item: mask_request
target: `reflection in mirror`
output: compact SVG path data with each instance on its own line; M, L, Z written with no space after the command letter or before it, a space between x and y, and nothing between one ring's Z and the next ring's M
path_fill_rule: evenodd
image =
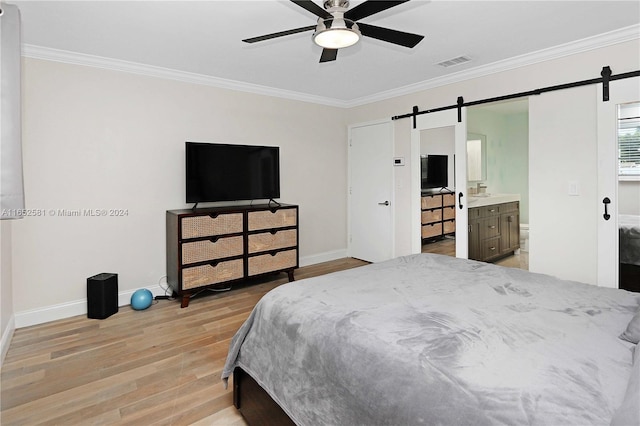
M486 136L479 134L469 133L467 140L467 180L471 182L476 181L482 181L486 180Z

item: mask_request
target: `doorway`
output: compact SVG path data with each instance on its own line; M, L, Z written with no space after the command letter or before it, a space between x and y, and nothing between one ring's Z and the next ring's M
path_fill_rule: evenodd
M501 241L499 250L503 253L497 260L491 260L495 264L529 270L529 231L530 227L529 214L529 121L528 98L512 100L485 104L469 107L467 113L467 131L468 136L467 149L469 208L473 208L478 205L504 205L505 200L518 201L518 214L512 216L513 220L518 219L518 223L515 227L517 243L508 242L506 237ZM508 223L500 221L496 224L501 228L503 224L505 228L497 230L501 236L506 232Z
M411 245L412 253L421 253L424 238L446 238L457 258L467 258L468 233L467 228L468 219L466 204L466 137L466 108L462 108L458 122L458 110L448 110L416 116L416 124L411 135L411 226L412 238ZM421 155L430 155L447 158L439 160L447 166L446 179L444 173L439 173L440 177L424 188L422 174L423 169Z

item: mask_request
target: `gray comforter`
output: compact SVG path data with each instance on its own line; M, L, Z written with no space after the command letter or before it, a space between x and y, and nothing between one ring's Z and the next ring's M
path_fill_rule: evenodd
M283 285L266 294L233 339L223 374L225 381L237 365L247 371L298 424L305 425L518 425L606 425L622 402L630 375L634 345L618 338L638 308L639 294L555 279L549 276L449 257L423 254L415 255Z

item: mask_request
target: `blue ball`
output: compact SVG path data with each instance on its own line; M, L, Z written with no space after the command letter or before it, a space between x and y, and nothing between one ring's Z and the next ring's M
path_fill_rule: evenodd
M147 289L139 289L134 292L131 297L131 305L134 310L142 310L146 309L151 306L153 300L153 296L151 292Z

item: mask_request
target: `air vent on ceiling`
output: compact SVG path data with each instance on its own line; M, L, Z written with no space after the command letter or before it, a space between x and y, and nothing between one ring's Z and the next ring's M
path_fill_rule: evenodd
M464 56L461 56L454 58L438 63L437 65L447 68L448 67L456 66L470 61L472 60L468 57Z

